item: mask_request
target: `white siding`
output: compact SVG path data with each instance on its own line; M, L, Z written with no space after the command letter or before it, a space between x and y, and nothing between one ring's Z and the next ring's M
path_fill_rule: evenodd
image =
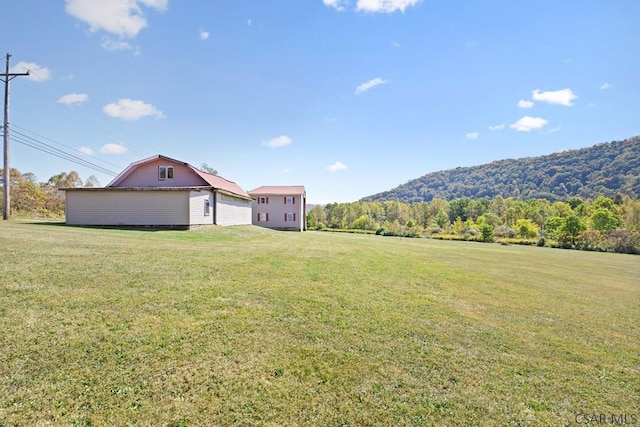
M66 223L70 225L97 225L184 226L189 225L189 210L188 191L89 191L75 190L66 192Z
M233 197L225 194L216 193L216 205L215 209L216 213L216 225L247 225L251 224L251 200L247 200Z
M189 207L190 225L210 225L214 223L214 204L212 191L191 191L189 195ZM210 205L209 210L209 215L205 215L205 204L208 200Z

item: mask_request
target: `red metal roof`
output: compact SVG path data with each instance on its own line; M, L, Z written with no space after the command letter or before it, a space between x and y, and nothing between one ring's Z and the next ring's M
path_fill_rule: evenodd
M249 195L292 195L305 194L305 190L304 186L262 186L255 189L248 191Z

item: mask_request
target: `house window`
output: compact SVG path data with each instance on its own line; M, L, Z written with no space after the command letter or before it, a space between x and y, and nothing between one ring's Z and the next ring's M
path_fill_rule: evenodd
M210 201L207 199L204 204L204 214L205 216L209 216L210 214Z
M158 169L158 180L174 179L174 167L172 166L159 166Z
M268 222L268 213L259 213L258 212L257 217L258 222Z
M286 196L284 199L284 203L287 204L295 204L295 197L291 196Z
M296 214L294 213L286 213L285 212L284 217L285 222L292 222L296 220Z
M260 196L259 198L258 196L258 204L268 204L269 200L269 198L264 196Z

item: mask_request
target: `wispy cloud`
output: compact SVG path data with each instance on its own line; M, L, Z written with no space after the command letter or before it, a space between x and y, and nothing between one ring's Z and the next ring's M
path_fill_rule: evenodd
M400 11L404 13L407 8L418 4L421 0L355 0L356 7L355 5L355 10L359 12L372 13L392 13L396 11ZM354 0L322 0L324 5L338 11L343 12L354 3Z
M327 167L326 169L331 172L335 172L345 170L347 169L347 166L343 163L339 161L337 161L333 164L328 166Z
M20 62L11 68L10 73L22 73L29 72L29 76L26 76L26 79L36 82L48 81L51 77L51 71L46 67L41 66L35 63L29 62Z
M123 154L128 152L128 150L124 145L117 143L110 143L106 144L100 148L100 152L104 154Z
M509 126L517 131L522 132L529 132L536 129L539 129L546 125L548 122L546 119L528 116L524 116L514 123Z
M518 107L525 109L531 108L534 106L534 102L532 101L520 100L518 103Z
M371 80L358 86L355 91L355 94L358 95L368 91L376 86L388 83L388 80L385 80L381 78L375 78Z
M477 132L469 132L471 133L466 133L465 136L467 139L474 140L478 139L479 135L479 133Z
M125 99L121 99L114 103L107 104L103 107L103 111L108 115L115 118L119 118L125 120L137 120L141 118L150 116L159 119L165 118L164 114L154 106L139 100Z
M506 124L504 123L497 125L491 125L488 127L490 131L497 131L502 130L504 129Z
M357 3L356 10L365 12L380 13L391 13L398 10L404 12L407 7L414 6L419 3L419 0L358 0Z
M606 82L600 86L600 89L603 90L609 89L613 87L613 85L609 83Z
M271 148L280 148L291 144L293 141L291 138L285 135L282 135L271 139L267 141L263 141L261 145Z
M129 42L122 40L115 40L108 37L104 37L101 42L101 47L108 51L121 51L136 50Z
M92 32L104 31L118 36L131 38L136 37L140 31L148 26L146 17L141 7L143 5L149 8L162 12L167 8L168 0L112 0L106 1L84 0L66 0L66 12L77 19L89 25L89 30Z
M573 100L578 98L578 96L574 94L570 88L554 91L549 91L543 92L537 89L532 92L532 96L533 100L537 101L544 102L551 104L556 104L566 106L570 106L574 105L572 102Z
M81 147L77 150L81 153L84 154L91 156L95 153L94 152L91 148L87 147Z
M68 94L61 97L56 102L67 105L80 104L86 102L88 98L88 94L84 94L72 93L73 94Z
M345 7L346 1L344 0L323 0L323 4L328 7L334 8L336 10L341 12L345 10L346 6Z

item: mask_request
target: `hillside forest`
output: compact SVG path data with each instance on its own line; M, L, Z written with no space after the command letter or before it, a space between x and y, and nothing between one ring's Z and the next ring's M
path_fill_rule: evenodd
M430 173L387 191L363 198L362 201L375 201L396 200L409 203L428 202L434 198L450 200L468 197L477 199L484 198L493 199L499 195L505 198L545 198L551 201L564 200L574 196L592 200L600 195L612 197L618 194L625 194L636 199L640 198L640 135L621 141L608 142L577 150L571 150L543 156L526 158L501 160L479 166L465 167Z

